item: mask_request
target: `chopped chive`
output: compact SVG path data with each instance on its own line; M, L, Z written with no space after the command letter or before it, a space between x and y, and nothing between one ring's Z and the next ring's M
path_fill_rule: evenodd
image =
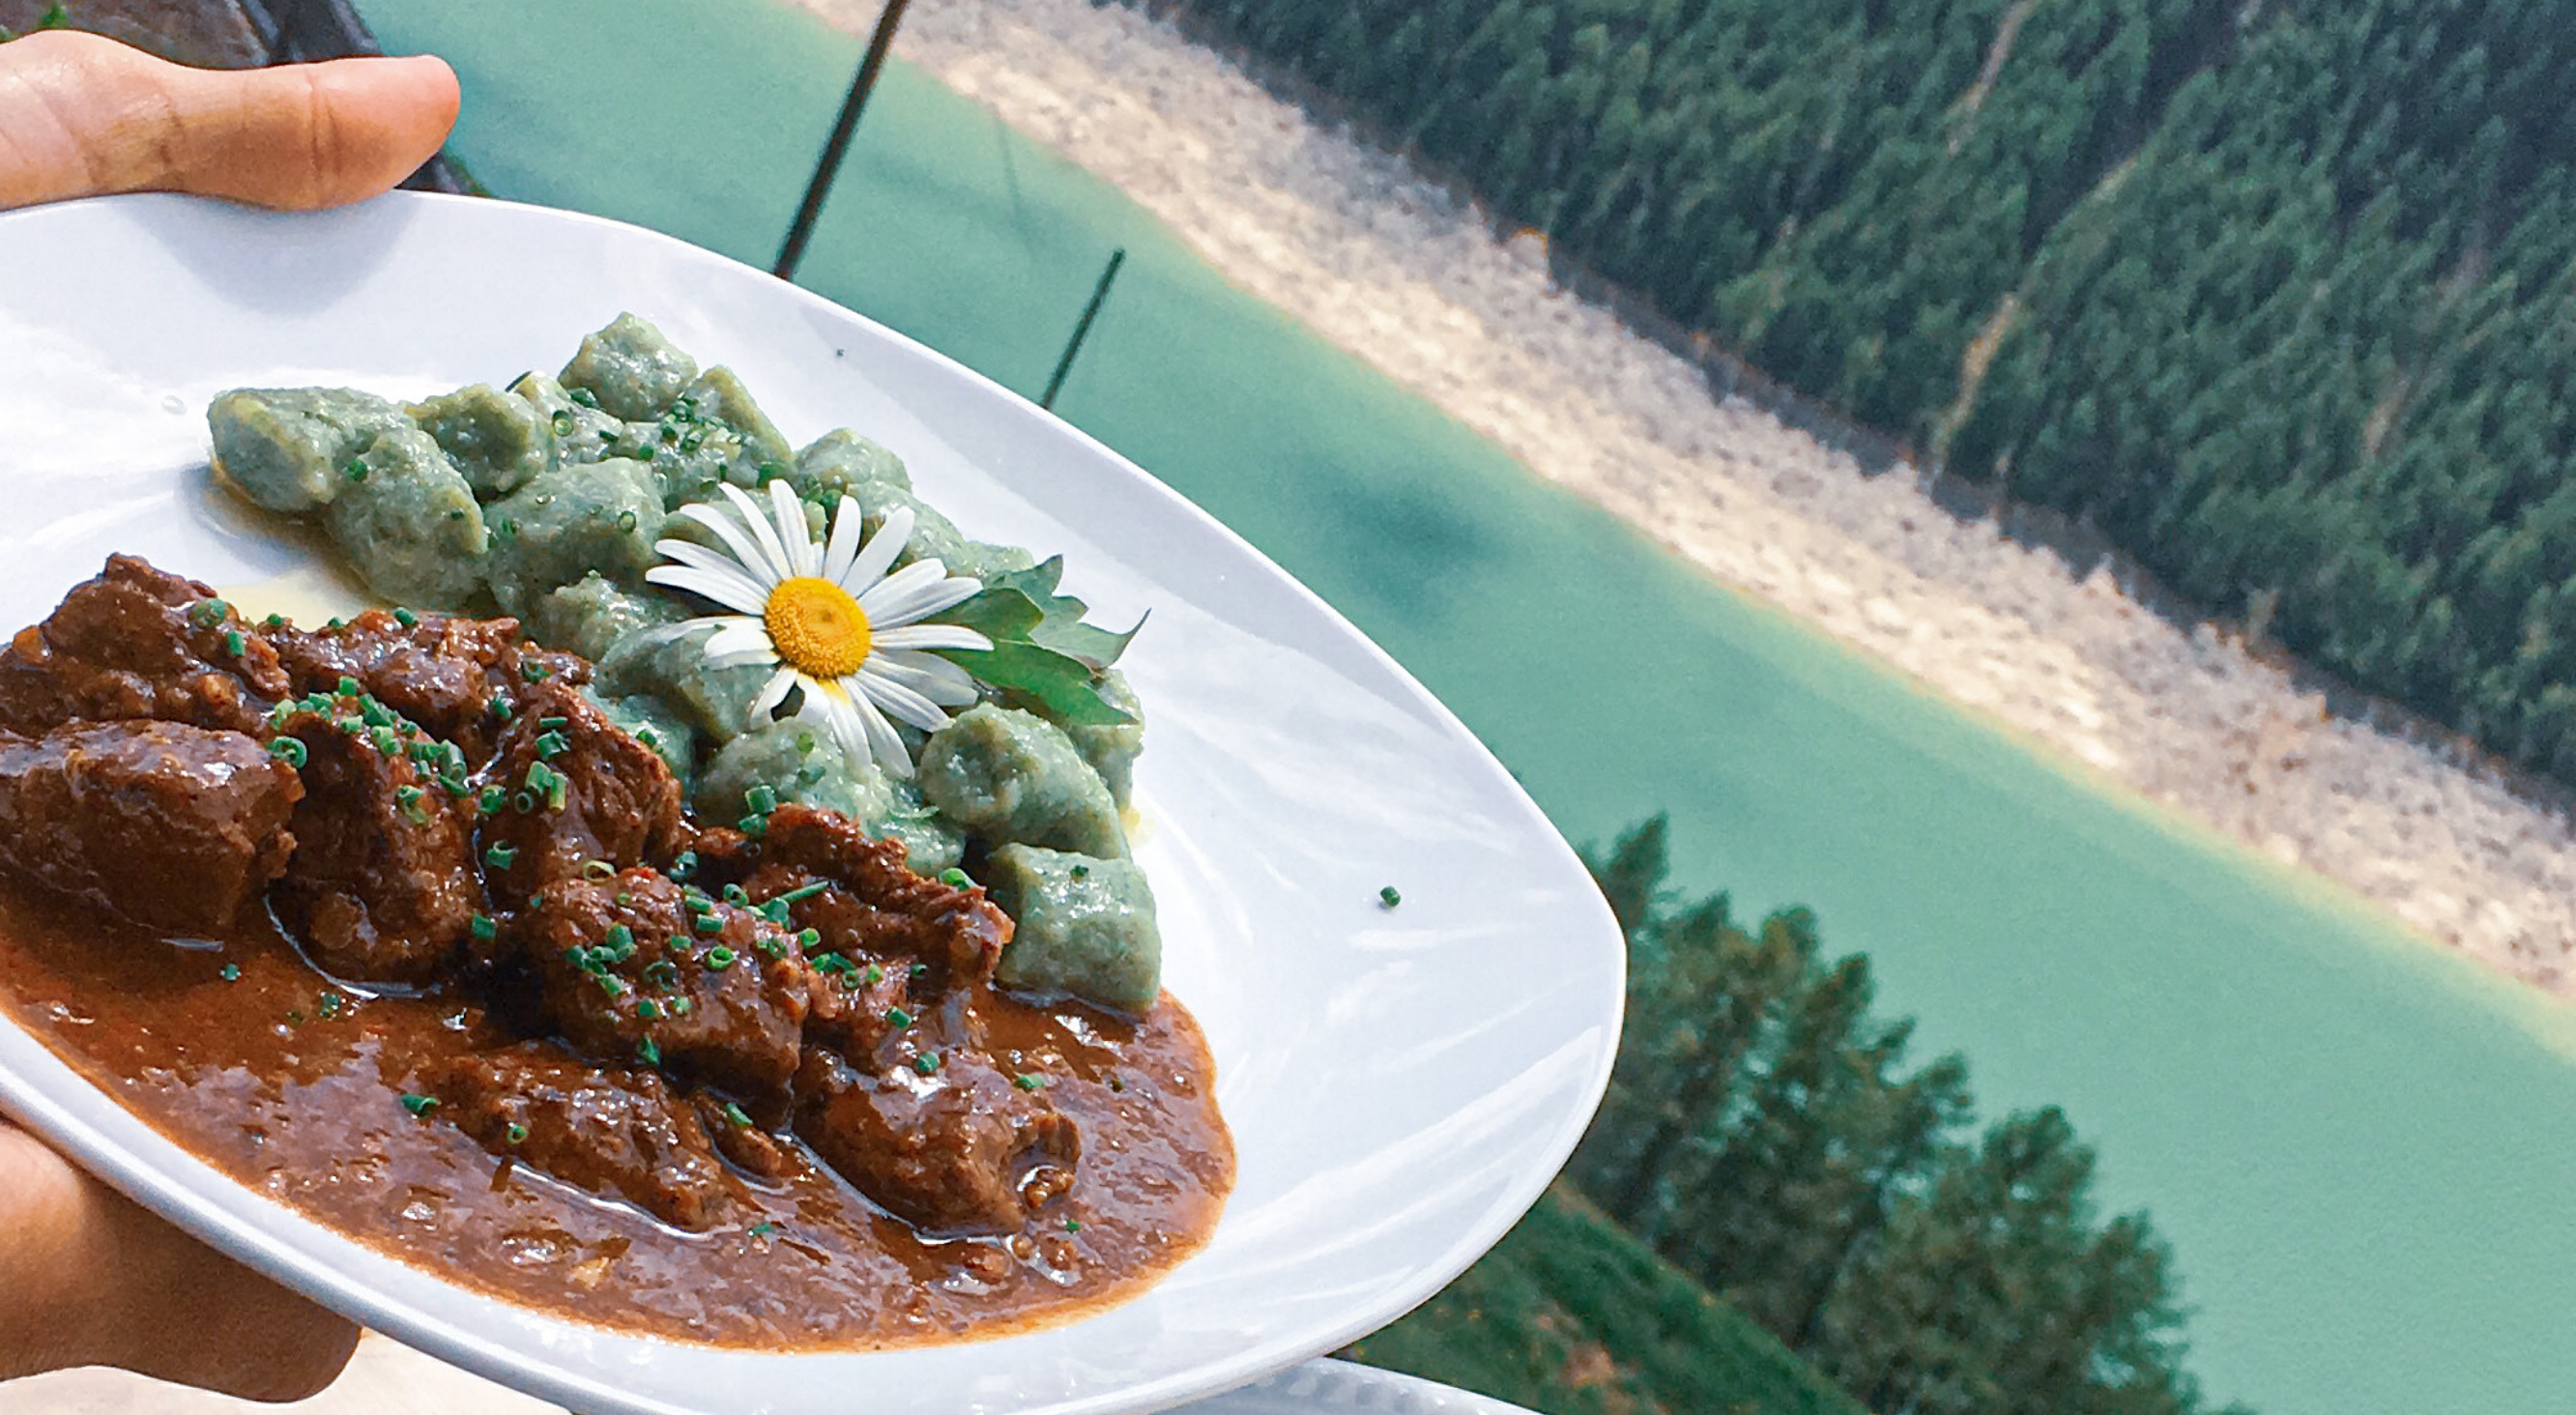
M698 865L698 857L694 851L684 850L675 857L672 865L666 873L674 882L684 882L693 875Z
M342 1009L343 999L338 993L326 993L319 998L315 1010L318 1017L326 1019L337 1016Z
M304 743L293 737L281 736L271 741L268 748L271 755L292 768L300 768L306 765L310 757Z
M765 836L769 823L769 818L764 815L746 815L737 821L737 827L742 833L755 839Z
M596 395L586 388L577 387L567 390L567 395L571 401L586 408L597 409L599 405Z
M735 960L737 955L728 947L720 945L709 950L705 957L706 964L712 970L721 971L729 967Z
M913 1063L914 1069L923 1076L933 1075L940 1068L941 1060L938 1052L924 1052L915 1056Z
M511 867L517 856L516 848L506 844L495 844L486 849L484 856L485 863L492 868L507 869Z
M700 915L694 921L693 926L699 934L713 935L722 933L725 927L725 921L719 916L710 913Z
M505 1133L506 1142L513 1146L521 1144L528 1138L529 1130L523 1123L513 1122L507 1126Z
M551 419L553 430L558 437L570 437L575 429L575 421L570 411L558 409L554 412Z
M236 629L226 631L225 639L228 655L234 658L241 658L246 650L246 641L242 632Z
M783 927L789 922L789 904L784 898L770 900L761 906L758 911L762 917L775 925Z
M818 745L816 734L811 731L803 731L798 734L796 744L800 755L811 755L816 749Z
M344 470L347 479L354 483L361 483L365 481L370 471L368 464L362 459L353 459Z
M400 1104L415 1117L424 1117L440 1104L437 1098L425 1095L406 1093L400 1097Z
M398 736L390 727L378 726L370 734L370 740L382 756L395 756L401 744Z
M570 746L568 739L560 732L549 731L540 735L536 740L535 747L541 759L550 760L569 750Z
M484 787L479 795L477 805L478 813L487 816L497 813L506 801L508 794L505 788L495 785Z
M676 983L678 975L677 965L667 958L651 960L642 970L642 976L647 983L657 986L669 986Z
M562 716L545 716L538 719L538 725L541 731L550 732L562 730L569 725L569 718Z
M512 719L512 711L508 702L503 698L496 696L490 700L487 706L489 714L499 721L505 723Z
M325 629L336 630L345 627L345 622L340 616L334 616L326 621Z
M1078 1219L1067 1218L1064 1222L1065 1230L1070 1233L1080 1232L1083 1226Z
M635 1005L635 1014L639 1019L648 1021L660 1020L662 1013L661 1007L652 998L638 999Z
M512 806L519 814L530 814L536 810L538 802L536 796L531 792L523 790L512 796Z
M752 1120L737 1103L728 1102L723 1108L722 1113L729 1122L738 1127L749 1128L754 1124Z
M289 621L284 615L277 613L271 613L261 620L263 627L270 629L279 629L287 627Z
M917 962L911 966L909 977L918 978L925 976L930 970L927 964Z
M953 888L962 889L973 886L973 880L962 869L951 867L942 871L938 877L941 882Z
M749 904L748 894L739 883L728 883L722 887L722 897L726 903L743 908Z
M690 999L685 996L677 996L668 1000L665 1007L673 1017L682 1017L688 1015L692 1006Z
M748 1232L753 1236L766 1238L776 1232L776 1224L765 1221L751 1227Z
M616 867L607 860L594 858L584 862L582 872L585 878L596 880L606 880L614 878L617 872Z
M807 928L802 930L796 935L796 939L801 948L811 949L821 941L819 929Z
M521 675L526 682L533 683L542 682L551 675L551 670L545 663L532 659L523 659L521 666Z
M650 1037L638 1041L636 1052L638 1059L648 1066L658 1067L662 1061L660 1050Z
M229 982L238 981L241 976L241 970L238 965L227 963L219 971L219 976L225 981Z
M470 931L473 937L479 940L489 941L497 938L497 921L489 915L478 913L473 916L470 926Z
M757 784L746 793L746 807L750 813L764 815L772 813L778 805L778 797L774 788L766 784Z
M866 968L863 981L867 984L872 985L882 982L884 977L884 970L877 965L871 964Z
M780 894L776 898L780 901L792 904L822 892L830 887L829 881L817 881Z
M1047 1083L1044 1077L1033 1074L1022 1073L1014 1076L1014 1084L1024 1091L1035 1092L1044 1088Z
M343 675L337 681L337 694L342 697L355 698L362 696L363 688L354 677Z
M666 946L671 952L685 954L692 948L691 941L684 936L675 934L668 938Z
M1402 903L1402 896L1395 886L1389 885L1381 888L1378 894L1379 901L1382 908L1393 909Z
M913 1024L914 1018L902 1008L897 1007L888 1009L886 1016L889 1023L899 1030L908 1028Z
M399 625L406 628L416 627L419 622L418 616L408 608L402 607L396 607L390 612Z

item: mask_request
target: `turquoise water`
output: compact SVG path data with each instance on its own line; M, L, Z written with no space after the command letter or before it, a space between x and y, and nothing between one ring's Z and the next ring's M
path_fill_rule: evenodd
M1686 885L1730 889L1744 912L1800 900L1819 910L1830 946L1874 955L1889 1010L1919 1014L1923 1045L1970 1055L1986 1110L2060 1102L2103 1153L2103 1201L2148 1210L2178 1251L2198 1371L2213 1394L2273 1415L2563 1411L2576 1387L2576 1232L2564 1194L2576 1164L2576 1020L2283 870L2125 804L2058 764L1693 572L1217 277L1141 211L906 67L890 69L805 264L805 283L1034 395L1112 247L1130 258L1058 409L1242 531L1374 635L1481 733L1572 839L1594 841L1667 808ZM858 43L764 0L366 0L363 10L391 49L441 51L463 72L469 98L456 149L496 192L642 222L766 267L858 53Z

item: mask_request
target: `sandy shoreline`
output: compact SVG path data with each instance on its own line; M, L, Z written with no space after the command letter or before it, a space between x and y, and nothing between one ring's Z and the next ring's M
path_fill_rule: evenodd
M2079 581L2056 555L2007 541L1990 522L1958 520L1922 493L1909 469L1870 478L1848 457L1740 401L1717 402L1688 363L1553 286L1532 242L1496 242L1486 221L1389 155L1364 148L1275 99L1217 55L1133 11L1073 0L924 0L908 13L896 52L1148 207L1225 274L1487 436L1544 476L1589 498L1724 581L1803 618L1957 700L2214 829L2346 884L2428 935L2547 990L2576 997L2576 841L2565 820L2417 746L2326 712L2325 703L2212 628L2183 632L2125 597L2104 570ZM838 26L863 34L876 20L878 0L800 0Z

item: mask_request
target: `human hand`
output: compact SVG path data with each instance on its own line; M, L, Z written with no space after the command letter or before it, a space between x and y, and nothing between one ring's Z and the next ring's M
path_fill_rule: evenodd
M355 1325L233 1262L108 1189L5 1120L0 1120L0 1381L73 1366L106 1365L265 1402L301 1399L324 1388L345 1365L359 1336Z
M445 63L433 57L347 59L246 70L197 70L165 62L113 40L74 31L48 29L0 45L0 209L92 195L147 190L190 192L275 208L310 209L354 202L394 186L437 151L452 126L459 106L458 81Z

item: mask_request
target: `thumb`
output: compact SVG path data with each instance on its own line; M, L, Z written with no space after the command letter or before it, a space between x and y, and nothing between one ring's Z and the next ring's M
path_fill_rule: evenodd
M0 47L0 206L133 190L184 191L273 207L301 209L344 204L390 188L437 151L453 124L460 101L457 80L436 57L347 59L253 70L213 71L173 65L97 36L57 31L34 34Z

